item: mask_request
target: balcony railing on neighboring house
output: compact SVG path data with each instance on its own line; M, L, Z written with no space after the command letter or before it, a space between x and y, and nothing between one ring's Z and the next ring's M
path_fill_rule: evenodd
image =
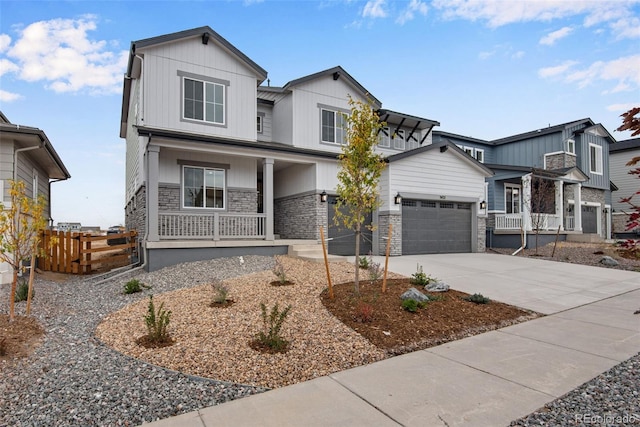
M159 212L159 233L160 239L184 239L188 240L197 239L219 240L224 239L265 239L266 214L213 213L209 214L173 212Z
M573 231L575 228L575 218L572 216L569 216L565 217L565 227L564 225L565 230L569 231Z
M531 227L527 228L529 230L537 228L540 230L556 230L560 224L560 218L558 215L533 213L531 216ZM522 214L504 214L495 216L495 230L501 230L505 231L510 230L520 230L522 226Z

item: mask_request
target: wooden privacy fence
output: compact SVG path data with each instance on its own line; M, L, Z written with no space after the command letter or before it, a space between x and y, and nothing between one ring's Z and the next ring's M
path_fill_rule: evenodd
M133 256L136 250L136 231L132 231L102 236L95 236L88 233L66 232L61 231L43 230L41 236L41 249L45 256L38 258L37 266L42 270L56 272L78 274L90 274L98 264L108 264L119 263L121 264Z

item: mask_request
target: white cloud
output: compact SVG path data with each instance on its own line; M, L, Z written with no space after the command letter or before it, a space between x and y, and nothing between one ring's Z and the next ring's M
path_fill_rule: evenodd
M640 38L640 18L631 16L632 17L628 17L622 18L611 23L610 27L618 39L631 38Z
M5 34L0 34L0 53L6 51L9 46L11 42L11 38L9 35Z
M387 13L385 9L385 0L369 0L365 5L362 14L363 17L378 18L383 18L387 17Z
M442 11L442 16L446 19L464 19L472 21L485 21L489 27L494 28L514 23L539 21L546 22L558 19L584 15L584 25L587 27L610 22L610 27L614 35L619 38L640 37L637 33L637 26L627 25L626 22L634 20L634 14L633 5L640 0L616 1L569 0L513 0L508 2L504 0L434 0L431 6Z
M402 25L408 21L414 19L415 12L425 16L426 16L428 12L428 8L427 4L419 0L411 0L408 6L401 12L400 16L396 19L396 23Z
M18 71L19 67L14 63L4 58L0 58L0 76L2 76L5 74Z
M639 105L638 103L625 103L621 104L613 104L606 107L607 110L613 112L625 112Z
M518 51L514 53L513 52L512 57L511 55L512 59L519 59L525 56L525 52L523 51Z
M574 31L571 27L564 27L552 32L540 39L539 43L543 45L547 45L551 46L555 44L555 42L561 39L566 37Z
M556 66L543 68L538 71L538 74L540 77L547 78L558 76L567 72L571 68L579 62L575 61L569 61L571 60L563 62L562 64Z
M20 99L23 97L19 94L13 93L6 91L0 89L0 101L5 102L12 102L16 100Z
M120 93L122 76L126 68L127 58L127 51L116 52L108 50L106 41L96 41L89 38L88 32L97 29L96 16L87 15L79 19L56 19L32 23L20 31L19 36L13 45L5 52L20 69L14 71L20 79L32 82L45 81L48 88L56 92L75 92L86 90L92 93Z
M495 55L496 51L495 50L493 51L483 51L478 54L479 59L484 60L486 60L490 58Z
M576 83L578 87L583 88L598 81L614 82L614 87L604 93L613 93L640 89L640 55L632 55L634 56L623 57L610 61L597 61L593 63L586 68L580 69L575 69L576 61L567 61L558 66L540 69L538 73L541 78L550 78L557 77L568 83Z

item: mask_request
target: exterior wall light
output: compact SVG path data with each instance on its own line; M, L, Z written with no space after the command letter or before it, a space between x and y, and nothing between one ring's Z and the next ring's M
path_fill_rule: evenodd
M394 202L396 205L400 205L402 201L402 197L399 192L398 192L394 198Z
M483 201L479 203L481 204L479 206L481 210L487 209L486 208L487 206L486 201L483 200Z
M327 202L328 198L327 192L323 190L323 191L320 195L320 201L323 203Z

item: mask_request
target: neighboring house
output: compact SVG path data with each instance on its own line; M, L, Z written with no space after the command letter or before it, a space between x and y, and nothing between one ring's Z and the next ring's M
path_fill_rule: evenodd
M615 145L615 140L603 126L587 118L581 120L540 129L526 133L491 141L487 141L444 132L434 131L433 141L449 141L490 168L495 174L486 180L488 197L487 247L521 247L521 228L528 234L528 245L533 246L535 230L539 233L539 245L555 239L559 232L559 239L592 240L611 237L611 183L609 177L609 147ZM539 188L546 189L551 199L543 208L538 209L542 195L537 192Z
M268 73L208 26L132 42L124 85L120 136L126 139L126 228L137 230L144 246L146 269L153 270L178 262L232 255L286 253L289 245L301 242L318 243L320 226L325 227L331 253L353 253L353 233L333 226L340 145L345 142L343 113L349 113L349 98L365 101L369 99L387 124L380 134L378 149L390 162L380 181L382 207L371 216L378 229L364 236L364 252L384 253L388 224L393 223L392 254L484 251L485 213L479 206L486 197L484 180L492 171L449 142L432 144L431 131L439 122L389 110L341 67L336 67L291 81L281 87L271 87L267 78Z
M10 180L19 180L24 182L27 194L35 198L41 195L45 198L47 207L45 212L48 217L50 226L52 224L51 211L51 184L58 181L69 179L70 175L48 138L42 130L27 126L12 124L2 112L0 112L0 200L6 206L10 204ZM11 273L7 264L0 264L0 285L11 281Z
M627 230L627 224L628 216L632 211L631 205L620 201L621 199L633 196L632 203L640 206L640 195L635 195L636 192L640 190L640 183L639 176L629 174L630 170L640 167L640 162L634 166L626 166L633 158L640 157L640 138L635 138L618 142L609 146L609 153L610 175L612 182L616 187L612 197L613 221L613 235L617 238L626 238L633 237L637 238L640 229L636 228L631 230Z

